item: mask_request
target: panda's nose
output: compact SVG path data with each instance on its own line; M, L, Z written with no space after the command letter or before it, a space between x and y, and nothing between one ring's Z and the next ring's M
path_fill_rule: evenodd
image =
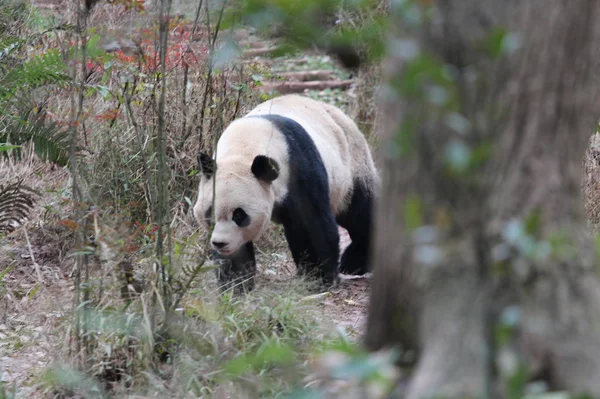
M228 244L225 242L212 241L212 245L215 247L220 249L226 246Z

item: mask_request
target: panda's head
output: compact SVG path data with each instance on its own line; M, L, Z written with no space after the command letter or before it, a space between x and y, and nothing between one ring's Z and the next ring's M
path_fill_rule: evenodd
M244 157L233 156L220 160L217 166L211 157L205 154L198 154L198 161L201 177L198 199L194 207L194 215L199 222L204 223L206 227L214 226L210 242L213 249L217 250L223 256L232 256L246 243L254 240L265 230L269 223L274 204L274 196L271 184L279 175L279 166L275 160L263 155L258 155L252 160L248 160ZM215 191L213 211L213 183Z

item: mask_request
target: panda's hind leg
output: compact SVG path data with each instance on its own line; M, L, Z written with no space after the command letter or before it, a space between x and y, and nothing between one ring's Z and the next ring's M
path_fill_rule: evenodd
M346 229L350 236L351 240L350 244L343 253L340 264L340 272L345 274L360 275L367 273L369 270L370 243L372 227L373 199L372 193L368 190L359 182L355 182L353 193L350 204L346 210L342 214L337 217L338 224Z

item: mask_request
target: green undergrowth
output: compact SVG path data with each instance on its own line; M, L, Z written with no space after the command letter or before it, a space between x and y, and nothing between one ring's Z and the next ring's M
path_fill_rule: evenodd
M225 392L233 397L281 397L303 387L303 379L310 374L309 361L326 349L340 344L345 339L331 326L326 326L314 317L316 304L308 294L311 290L311 282L296 279L278 284L264 284L245 296L214 295L205 287L196 287L184 304L158 328L159 334L150 334L152 321L147 318L145 304L148 298L140 298L125 309L95 309L87 313L89 332L97 344L90 352L92 367L85 374L60 364L51 365L41 379L41 387L46 393L92 397L120 397L133 394L164 397L211 397Z

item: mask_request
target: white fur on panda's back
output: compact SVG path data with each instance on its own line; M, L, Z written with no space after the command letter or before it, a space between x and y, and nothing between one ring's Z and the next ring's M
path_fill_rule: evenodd
M351 196L353 184L353 174L352 159L347 134L337 122L331 116L323 104L309 98L297 95L286 95L271 100L261 104L247 114L247 116L266 115L280 115L294 120L304 128L313 141L322 159L327 172L330 190L331 207L334 214L338 214L346 208ZM276 147L269 146L265 155L269 156L278 155L280 151L278 144L281 140L286 141L280 133L278 139L274 141Z

